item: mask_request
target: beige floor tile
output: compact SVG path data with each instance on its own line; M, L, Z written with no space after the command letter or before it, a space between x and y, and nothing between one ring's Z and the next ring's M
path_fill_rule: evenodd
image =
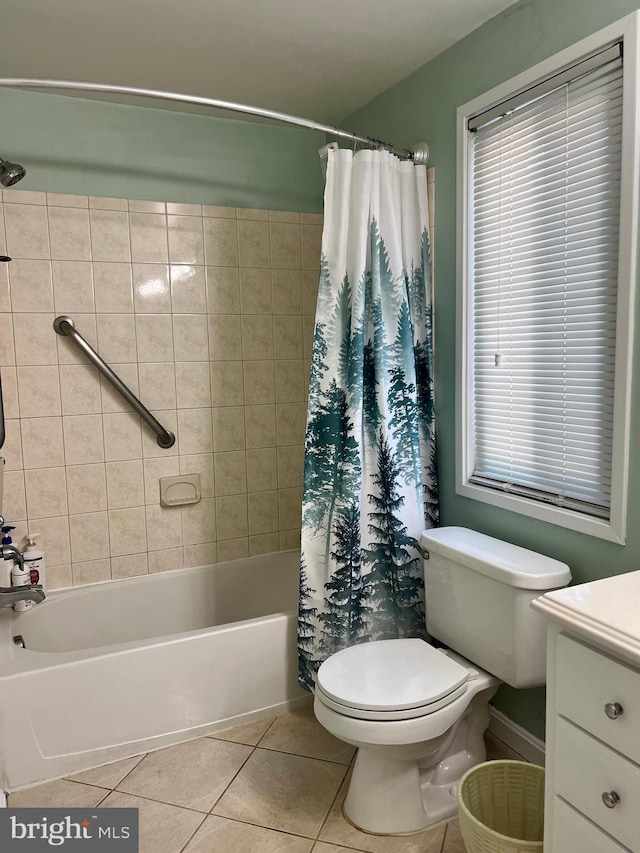
M214 814L237 819L262 826L315 838L320 828L343 778L346 768L339 764L257 748L239 774L213 809Z
M461 836L458 820L456 818L448 823L446 835L442 853L466 853L466 849Z
M103 789L63 779L45 783L19 792L9 794L9 808L31 808L60 807L64 808L81 807L95 807L108 793Z
M349 848L341 846L338 846L324 842L317 842L313 849L313 853L354 853L354 848Z
M119 791L201 811L208 812L250 754L253 747L215 740L205 737L170 747L148 754L128 776L117 787Z
M139 808L140 853L179 853L205 817L200 813L153 801L112 791L101 806L116 808Z
M320 840L332 843L340 848L340 845L369 853L440 853L446 825L442 823L421 832L405 836L379 836L361 832L351 825L344 817L342 813L342 806L347 790L347 785L345 781L319 836Z
M487 760L498 760L502 759L517 760L521 761L525 760L522 756L507 746L504 742L487 732L485 735L485 742L487 753Z
M329 734L317 721L312 706L302 708L278 717L260 742L260 747L319 759L349 764L355 753L355 748Z
M236 821L214 816L208 816L183 853L309 853L313 844L311 840Z
M212 738L224 740L254 746L256 746L276 718L271 716L269 719L250 722L222 730L211 735Z
M68 776L70 780L109 789L115 788L122 780L141 760L143 756L138 756L121 760L97 767L92 769Z

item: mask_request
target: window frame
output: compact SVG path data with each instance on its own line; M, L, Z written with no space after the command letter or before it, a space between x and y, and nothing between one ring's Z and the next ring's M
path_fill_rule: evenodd
M637 270L638 187L640 149L639 145L640 10L604 28L463 105L457 109L457 287L456 406L456 494L539 520L620 544L625 544L628 482L635 285ZM511 494L470 482L474 460L473 431L473 402L471 394L472 322L472 304L470 262L471 255L469 217L471 209L470 178L470 135L466 126L470 118L493 107L612 44L623 41L623 121L622 130L620 218L616 326L616 353L614 385L612 479L610 518L605 520L572 510Z

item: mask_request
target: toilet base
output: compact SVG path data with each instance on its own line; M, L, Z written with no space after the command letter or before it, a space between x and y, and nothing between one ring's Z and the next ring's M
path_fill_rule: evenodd
M347 819L359 829L372 834L395 835L415 833L457 814L457 783L467 770L487 759L483 736L489 724L488 701L495 692L496 686L475 695L464 714L451 729L441 736L425 743L405 749L398 747L360 745L343 810Z

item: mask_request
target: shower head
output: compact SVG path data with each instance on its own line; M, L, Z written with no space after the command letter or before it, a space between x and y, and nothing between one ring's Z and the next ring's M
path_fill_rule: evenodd
M0 184L4 187L11 187L25 177L26 172L25 168L22 166L0 158Z

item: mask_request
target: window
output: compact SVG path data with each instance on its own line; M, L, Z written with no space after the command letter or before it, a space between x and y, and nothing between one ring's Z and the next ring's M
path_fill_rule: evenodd
M635 261L637 154L636 13L458 110L459 121L460 219L459 303L460 307L458 395L460 422L458 431L457 490L460 494L613 541L624 542L628 445L633 292Z

